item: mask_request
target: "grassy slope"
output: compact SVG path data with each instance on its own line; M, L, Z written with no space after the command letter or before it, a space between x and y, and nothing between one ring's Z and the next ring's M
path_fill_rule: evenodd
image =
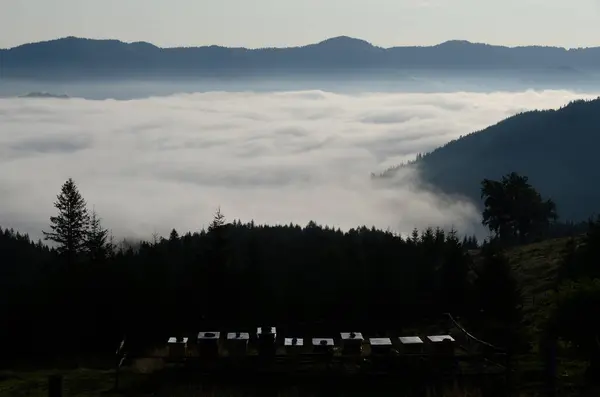
M543 322L551 308L553 291L557 277L557 273L568 238L546 240L542 242L515 248L508 252L508 256L513 268L515 276L519 282L524 298L524 316L526 325L535 331L539 331L539 326Z
M519 282L524 298L524 323L528 336L532 342L532 353L519 357L518 361L523 387L539 385L542 368L537 343L542 325L549 315L552 309L554 294L558 270L568 238L553 239L512 249L508 253L515 276ZM559 385L562 395L569 395L581 385L585 364L572 356L564 344L559 343L557 372Z

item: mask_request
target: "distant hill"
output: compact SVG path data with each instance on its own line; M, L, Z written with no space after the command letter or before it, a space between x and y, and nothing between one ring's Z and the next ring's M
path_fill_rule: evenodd
M68 99L69 97L68 95L64 94L54 94L46 92L31 92L26 94L18 96L21 98L44 98L63 99Z
M391 177L398 168L413 167L420 172L424 185L448 193L466 196L480 203L480 181L485 178L498 179L504 174L514 171L528 176L532 184L545 196L551 197L557 204L560 217L564 220L585 220L591 215L600 213L600 168L597 160L600 150L600 98L592 101L575 101L557 110L531 111L513 116L481 131L462 137L418 158L414 163L390 169L383 173L383 177Z
M214 46L179 48L161 48L145 42L125 43L115 40L96 40L70 37L49 41L27 44L0 51L0 76L7 78L22 78L133 77L172 76L185 77L203 75L262 74L297 72L313 73L332 72L353 72L378 70L399 71L466 73L470 75L504 72L519 72L528 73L533 77L560 77L572 79L589 79L589 73L600 71L600 48L570 49L534 46L515 48L473 43L465 41L450 41L434 46L381 48L362 40L341 36L303 47L251 49Z

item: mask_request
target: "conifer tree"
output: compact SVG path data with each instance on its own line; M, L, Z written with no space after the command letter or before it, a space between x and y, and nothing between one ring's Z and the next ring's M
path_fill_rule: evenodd
M219 207L211 223L208 228L208 238L209 246L207 251L208 267L207 277L210 283L206 290L212 295L216 295L226 290L226 277L228 264L229 260L228 243L226 232L226 220ZM207 317L213 321L221 316L221 313L217 313L209 309Z
M89 258L92 262L105 260L109 254L108 237L108 230L103 228L101 224L101 220L94 209L91 214L88 231L86 237L86 248Z
M73 261L77 255L81 253L86 249L87 235L90 218L86 207L86 203L73 180L70 177L62 186L60 194L57 196L57 200L54 204L58 211L58 215L50 217L50 232L43 231L46 240L54 241L57 245L57 250L59 254L65 256L69 262Z
M220 208L219 206L215 214L211 223L208 228L208 232L215 231L225 225L226 222L225 217L222 213Z
M486 330L483 334L489 337L488 341L504 347L510 350L518 347L524 341L519 327L522 317L523 295L511 267L510 262L498 241L494 240L482 247L482 263L478 270L477 278L475 282L476 300L482 315L482 325Z

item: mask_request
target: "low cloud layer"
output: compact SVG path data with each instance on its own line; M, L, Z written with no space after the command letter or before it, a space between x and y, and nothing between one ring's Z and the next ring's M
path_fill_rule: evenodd
M341 95L318 91L279 93L231 93L219 92L170 96L127 101L70 99L0 99L0 225L24 231L38 238L55 211L52 205L62 183L69 177L74 178L89 205L94 207L116 236L149 238L154 231L165 236L173 226L179 231L198 230L207 225L218 205L229 219L254 220L258 223L306 223L311 220L345 229L365 224L405 233L416 227L439 225L472 231L479 222L479 215L472 204L448 200L414 189L411 175L403 175L403 185L387 189L374 188L368 175L415 157L416 153L428 151L454 138L485 127L513 114L529 109L558 107L572 100L589 96L563 91L525 92L521 93L383 94Z

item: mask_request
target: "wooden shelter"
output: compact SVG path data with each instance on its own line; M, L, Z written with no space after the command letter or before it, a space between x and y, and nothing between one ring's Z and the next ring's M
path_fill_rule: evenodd
M249 338L249 333L245 332L231 332L227 334L227 338L225 342L225 346L229 356L245 356L247 353Z
M347 354L354 355L361 353L362 345L364 339L361 333L357 332L343 332L339 335L341 335L341 346L343 354Z

